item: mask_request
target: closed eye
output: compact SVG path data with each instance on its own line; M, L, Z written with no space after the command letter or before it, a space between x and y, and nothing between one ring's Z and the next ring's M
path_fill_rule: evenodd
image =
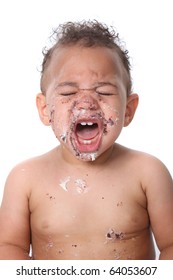
M97 94L105 96L110 96L115 95L115 94L108 92L103 92L97 91L96 90Z
M62 92L64 93L59 93L59 95L64 96L71 96L76 94L76 92Z
M100 83L102 84L98 86L94 89L96 89L96 93L103 96L113 96L118 94L117 87L115 85L108 83Z

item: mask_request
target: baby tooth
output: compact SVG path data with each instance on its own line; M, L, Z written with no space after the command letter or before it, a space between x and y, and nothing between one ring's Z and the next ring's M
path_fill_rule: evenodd
M91 140L83 140L83 144L87 145L91 144Z
M83 126L87 125L92 126L93 124L93 122L81 122L80 124Z

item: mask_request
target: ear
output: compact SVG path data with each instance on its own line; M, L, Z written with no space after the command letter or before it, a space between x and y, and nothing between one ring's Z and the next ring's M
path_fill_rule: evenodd
M40 118L44 125L48 125L46 126L50 125L50 121L48 120L50 120L48 112L48 110L46 102L46 97L43 93L39 93L36 97L36 103L38 111Z
M125 113L124 126L128 126L131 122L133 118L137 108L139 100L139 98L137 94L132 94L127 97L126 109Z

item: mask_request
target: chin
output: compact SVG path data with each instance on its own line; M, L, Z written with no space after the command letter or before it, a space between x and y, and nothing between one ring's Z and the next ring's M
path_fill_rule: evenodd
M81 154L80 152L77 156L78 159L84 161L95 161L96 160L98 156L98 152L86 152L88 153L83 152Z

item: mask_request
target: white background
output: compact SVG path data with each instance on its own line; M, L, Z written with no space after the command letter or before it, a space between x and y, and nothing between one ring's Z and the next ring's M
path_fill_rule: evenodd
M96 19L116 28L129 51L133 69L132 73L135 92L139 93L140 99L139 107L131 125L123 130L118 142L127 146L150 153L161 159L173 175L173 154L172 145L173 141L172 124L173 66L173 31L172 0L145 0L141 1L135 0L88 0L84 1L70 0L45 0L39 1L5 0L0 2L0 127L1 131L0 138L0 200L1 202L5 180L11 168L19 162L31 157L41 154L53 148L58 143L51 129L42 125L37 114L35 103L35 96L39 91L40 67L42 60L42 48L49 43L48 38L54 28L65 21L88 19Z

